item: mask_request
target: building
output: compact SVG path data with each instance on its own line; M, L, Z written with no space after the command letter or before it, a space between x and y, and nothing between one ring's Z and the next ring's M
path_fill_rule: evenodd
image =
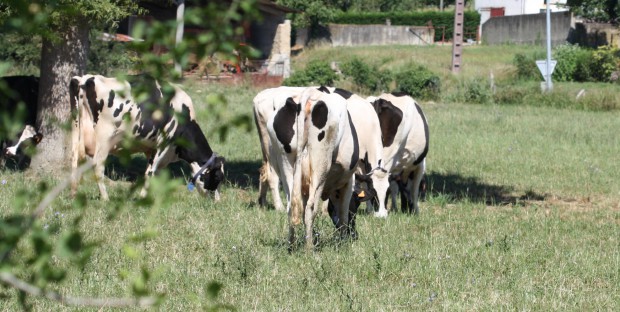
M244 33L239 39L243 44L247 44L257 49L260 53L259 59L251 60L252 64L256 66L255 70L265 71L270 75L282 76L286 78L290 73L290 49L291 23L286 18L286 13L299 13L299 11L279 5L271 0L257 0L257 7L263 20L246 25L242 25ZM139 1L139 5L148 11L147 15L132 16L120 23L118 33L127 35L131 35L134 24L140 20L148 22L153 20L164 21L176 19L177 1ZM184 24L184 33L199 33L207 31L199 25ZM208 4L212 0L185 0L186 7L200 7ZM165 52L167 47L152 47L157 52Z
M546 6L547 0L475 0L475 10L479 12L481 16L480 25L483 25L486 21L492 17L521 15L542 13L546 11ZM567 0L550 0L550 10L553 12L568 11L568 7L566 5Z

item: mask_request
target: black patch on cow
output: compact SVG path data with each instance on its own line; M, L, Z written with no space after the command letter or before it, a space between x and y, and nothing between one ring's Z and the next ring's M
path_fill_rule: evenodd
M350 165L349 170L352 170L357 164L358 159L359 161L359 143L357 133L351 118L350 114L347 112L351 133L353 140L353 144L354 146L353 151L351 157L351 161Z
M328 116L329 111L325 102L321 101L317 102L312 110L311 116L313 125L319 129L322 129L326 124Z
M200 127L195 120L189 120L189 109L183 109L182 115L188 121L184 123L180 122L176 132L177 146L175 151L178 157L189 163L196 162L201 166L205 165L213 155L213 151L210 146ZM199 178L203 181L204 185L207 190L215 190L224 179L224 174L221 169L226 161L224 157L218 156Z
M318 140L319 142L323 140L321 139L323 139L325 135L325 131L321 131L318 136Z
M375 110L379 118L382 136L382 143L383 147L390 146L393 142L395 136L402 121L403 115L402 110L395 106L389 101L381 98L372 103Z
M132 91L135 85L136 91L143 92L149 95L143 102L137 103L137 109L139 110L136 118L139 122L139 130L137 135L143 138L151 139L157 136L158 132L164 128L164 126L170 122L174 116L174 112L170 105L168 97L164 98L163 99L161 91L157 88L156 82L152 77L142 75L138 76L132 76L129 80L132 84ZM153 119L153 114L159 110L158 114L162 118Z
M329 88L328 90L326 87L322 85L323 86L320 86L317 90L324 93L330 94Z
M133 131L133 134L137 134L139 129L139 125L135 124L137 125L134 125L133 129L132 133Z
M175 124L176 126L176 122L173 118L173 121L172 119L168 125L167 124L167 129L166 131L170 132L173 128L174 130Z
M343 98L347 100L354 94L351 92L340 88L336 88L334 92L334 93L339 95L343 97Z
M94 77L88 78L84 85L84 89L86 93L87 102L93 116L93 121L95 124L98 122L99 114L103 107L103 99L98 104L97 99L97 94L96 94Z
M113 90L111 90L109 94L108 101L108 108L110 108L114 105L115 91Z
M415 103L415 106L417 110L419 115L421 116L423 123L425 135L425 146L423 151L420 155L414 162L413 164L416 165L423 161L427 154L429 149L429 130L427 122L425 116L417 103Z
M408 92L404 91L395 91L391 93L392 95L396 97L411 96Z
M119 116L122 111L124 107L124 103L120 103L118 107L113 113L113 117L115 117L115 118Z
M286 153L291 153L292 149L290 144L295 133L293 127L295 123L297 115L300 109L300 105L296 104L293 99L289 97L286 101L285 105L277 112L274 118L273 126L278 140L283 146Z

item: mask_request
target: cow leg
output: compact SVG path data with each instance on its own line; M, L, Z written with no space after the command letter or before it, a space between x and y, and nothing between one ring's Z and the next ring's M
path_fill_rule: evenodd
M413 213L418 216L419 213L419 203L420 185L422 181L424 175L425 169L425 161L422 161L413 172L413 178L410 189L412 194L413 208Z
M93 158L94 168L95 177L99 188L101 200L108 201L109 197L105 185L105 177L104 173L105 167L105 162L109 153L109 139L105 139L103 140L99 140L95 150L95 154Z
M279 189L280 180L275 168L269 163L267 170L269 171L269 175L267 179L268 184L271 191L275 210L280 211L284 211L284 206L282 202L280 194ZM265 192L266 194L266 189Z
M399 182L401 181L393 180L391 181L390 182L389 191L391 199L392 205L391 210L393 211L397 211L398 209L397 197L399 193Z
M320 196L323 191L323 183L316 187L312 187L310 190L308 202L306 204L304 220L306 233L305 237L306 241L306 249L311 251L314 247L315 243L313 232L313 224L314 220L318 214L321 210L321 204Z
M153 158L149 162L149 166L147 166L147 170L145 172L145 178L144 185L140 193L140 197L146 197L148 190L149 182L149 178L155 174L159 169L163 168L169 164L174 156L174 148L171 144L162 149L158 149Z
M337 229L340 233L340 238L345 238L350 235L357 238L357 235L354 222L355 218L350 218L350 207L351 197L353 193L353 186L355 182L353 175L345 186L333 192L329 202L334 202L335 215L337 215L337 219L335 223Z
M260 207L265 207L267 206L266 196L267 198L267 187L269 176L269 165L267 162L263 161L261 168L259 170L260 174L259 175L259 197L257 201Z

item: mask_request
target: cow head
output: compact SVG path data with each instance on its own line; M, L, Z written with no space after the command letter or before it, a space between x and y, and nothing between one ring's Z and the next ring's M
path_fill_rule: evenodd
M17 143L13 146L6 148L3 153L5 157L17 157L18 153L26 151L30 147L35 146L42 140L43 136L40 132L36 131L34 127L28 124L23 131ZM25 153L29 154L28 152Z
M225 158L218 155L214 152L207 162L201 166L199 170L195 174L192 179L192 182L197 186L198 190L202 193L206 193L206 191L216 191L221 183L224 179L224 172Z

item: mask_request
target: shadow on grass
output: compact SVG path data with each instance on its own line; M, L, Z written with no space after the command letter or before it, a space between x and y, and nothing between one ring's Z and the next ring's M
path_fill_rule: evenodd
M521 204L525 201L536 200L544 200L546 195L530 191L519 194L513 187L507 186L486 184L480 181L479 177L467 177L455 173L441 174L435 172L431 172L426 175L429 195L434 196L443 196L447 195L452 201L468 200L477 203L483 203L489 205Z
M228 182L237 187L258 189L259 177L259 169L261 165L261 161L233 161L227 160L225 164L225 172ZM106 163L105 175L109 177L113 180L124 180L134 182L144 177L147 165L147 161L145 157L136 155L126 164L121 163L120 159L114 156L110 156ZM191 178L192 173L191 168L188 164L182 161L178 161L170 164L164 169L169 171L174 178L183 178L187 179Z

